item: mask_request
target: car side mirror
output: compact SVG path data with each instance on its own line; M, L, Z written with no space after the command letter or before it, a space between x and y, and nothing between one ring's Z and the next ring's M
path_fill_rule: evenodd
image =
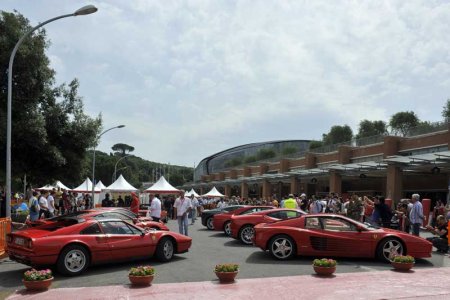
M364 227L360 226L361 225L357 225L357 231L360 232L364 231Z

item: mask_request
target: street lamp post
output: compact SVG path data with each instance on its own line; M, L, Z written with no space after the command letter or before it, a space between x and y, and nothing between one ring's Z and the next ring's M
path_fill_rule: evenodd
M118 128L122 128L126 126L124 125L120 125L108 129L104 131L99 135L97 137L94 143L93 153L92 168L92 200L91 198L92 204L94 204L95 186L95 158L96 148L96 144L99 140L101 136L109 131Z
M67 14L56 17L48 20L34 27L24 34L19 40L16 44L11 54L9 62L8 71L8 84L7 107L7 125L6 158L6 217L9 218L11 217L11 143L12 121L12 82L13 64L15 55L19 47L26 38L33 32L39 28L49 23L63 18L75 16L91 14L96 12L97 8L92 5L88 5L79 9L71 14Z
M128 166L125 166L120 168L116 171L120 171L128 168ZM115 174L113 174L112 178L112 182L114 182L116 179Z
M117 180L116 179L116 176L117 166L120 161L125 158L130 156L132 155L126 155L122 157L116 162L114 169L113 177L113 181Z

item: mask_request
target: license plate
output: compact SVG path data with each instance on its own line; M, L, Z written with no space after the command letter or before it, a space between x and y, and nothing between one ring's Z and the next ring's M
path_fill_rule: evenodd
M23 246L25 245L25 239L16 237L15 240L15 244Z

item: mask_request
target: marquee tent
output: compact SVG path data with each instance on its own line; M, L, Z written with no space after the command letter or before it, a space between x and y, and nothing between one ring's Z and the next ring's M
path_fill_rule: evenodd
M224 197L224 195L219 192L216 188L217 187L213 187L207 194L201 195L204 197Z
M193 188L190 190L190 191L185 193L185 197L191 197L189 196L194 195L194 197L199 197L201 196L197 194Z
M120 175L118 179L113 183L109 186L103 189L104 191L113 192L134 192L139 190L135 188L130 184L126 181L122 175Z
M55 183L56 188L60 188L61 190L65 189L66 190L72 190L66 186L60 181L56 181L56 185Z
M58 189L58 188L62 190L63 189L68 190L72 190L66 186L60 181L56 181L55 185L52 185L48 184L42 187L35 189L37 190L44 191L50 191L54 189Z
M54 189L55 187L55 186L48 184L44 186L36 189L36 190L41 191L50 191Z
M167 181L164 177L165 176L161 176L159 180L153 185L149 188L143 192L155 194L157 193L160 194L172 194L179 193L179 190L174 187L169 183Z
M72 191L80 193L91 193L92 191L92 182L89 178L85 178L87 179L80 185L76 188L75 187ZM94 186L94 192L96 193L100 193L101 191L102 190Z
M107 187L101 182L103 181L99 181L96 185L95 187L100 189L101 190L105 189Z

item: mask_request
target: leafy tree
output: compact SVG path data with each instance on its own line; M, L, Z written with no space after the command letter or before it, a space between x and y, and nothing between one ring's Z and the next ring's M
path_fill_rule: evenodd
M121 153L122 156L124 156L128 153L133 152L135 148L129 145L121 143L119 143L112 146L112 150L117 152Z
M257 161L258 160L256 156L249 156L247 157L246 157L244 161L246 162L244 163L252 163Z
M443 108L442 115L442 116L448 120L450 120L450 100L449 98Z
M323 141L321 141L311 140L309 144L309 150L316 149L322 147L324 145Z
M284 155L288 155L293 154L299 151L298 150L296 147L286 147L282 149L282 154Z
M262 160L272 158L276 156L276 154L274 150L270 149L261 149L257 152L256 156L257 160Z
M79 85L76 79L66 85L55 86L55 72L49 67L49 60L45 53L50 43L46 37L45 30L39 30L26 39L16 53L13 70L12 143L12 179L22 178L25 173L29 182L36 184L44 184L57 179L69 184L78 184L86 166L85 160L86 149L92 146L101 125L101 116L95 119L91 118L84 113L82 99L78 95L78 89ZM16 43L24 33L32 28L27 19L17 12L13 13L0 11L0 60L1 70L7 70L10 55ZM7 72L3 72L0 81L0 156L6 156L6 128ZM1 168L5 168L5 160L0 160Z
M387 126L385 122L380 120L376 121L362 120L359 124L358 135L357 133L356 138L361 138L373 136L378 135L383 135L387 133Z
M410 132L411 128L415 127L419 125L420 121L416 114L414 112L410 111L406 111L404 112L399 112L393 115L390 120L389 125L391 127L391 131L395 134L400 134L403 136L405 136Z
M328 145L340 143L344 142L349 141L352 139L353 135L352 129L347 125L342 126L336 125L331 128L329 133L327 134L323 134L323 139L324 145Z

